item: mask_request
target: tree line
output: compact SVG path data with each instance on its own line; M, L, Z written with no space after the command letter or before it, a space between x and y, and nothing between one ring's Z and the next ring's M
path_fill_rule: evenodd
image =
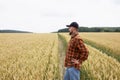
M0 30L0 33L33 33L31 32L25 31L13 30Z
M120 27L90 27L92 28L86 27L79 27L78 31L81 32L120 32ZM59 29L58 32L68 32L68 28L63 28L65 29Z

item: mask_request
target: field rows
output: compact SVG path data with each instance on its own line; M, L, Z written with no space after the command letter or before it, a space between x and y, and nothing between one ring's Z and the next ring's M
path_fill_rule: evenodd
M86 43L102 51L103 52L104 52L109 56L113 57L120 62L120 48L119 50L120 44L120 33L106 33L102 32L104 33L80 33L81 37L83 38Z
M0 34L0 69L0 80L56 80L60 78L59 75L59 69L58 62L59 61L58 54L58 41L57 34L13 34Z
M116 54L120 54L119 51L120 53L120 48L119 50L120 44L120 33L80 33L81 37L85 39L87 39L94 42L99 44L105 46L110 49L113 50L114 53Z
M89 55L88 60L84 62L82 66L81 73L85 73L82 71L86 71L86 73L84 74L82 74L81 78L84 80L85 80L85 78L89 79L90 80L119 80L120 78L120 63L115 59L109 56L108 56L104 53L88 45L86 45L89 51ZM60 34L65 37L67 41L68 42L70 38L68 35L69 34ZM86 75L88 76L83 76Z
M62 80L63 74L61 73L64 73L64 65L63 67L65 54L65 49L67 46L66 41L68 42L70 38L70 36L69 35L64 33L60 34L61 36L65 38L66 39L60 38L56 33L42 34L26 34L28 33L23 34L19 34L15 33L17 34L0 34L0 80ZM109 56L95 48L91 47L91 46L86 44L87 48L88 48L90 53L89 54L88 60L85 61L82 66L81 71L81 80L119 80L120 78L120 64L117 60L112 57ZM105 42L102 42L105 46L106 42L107 41L103 41ZM120 48L115 47L117 48L116 50ZM82 36L85 37L86 35ZM117 43L118 39L116 42Z

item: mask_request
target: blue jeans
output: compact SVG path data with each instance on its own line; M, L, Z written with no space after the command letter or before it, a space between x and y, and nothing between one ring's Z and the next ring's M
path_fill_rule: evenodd
M64 80L80 80L80 71L73 67L70 67L66 69L64 76Z

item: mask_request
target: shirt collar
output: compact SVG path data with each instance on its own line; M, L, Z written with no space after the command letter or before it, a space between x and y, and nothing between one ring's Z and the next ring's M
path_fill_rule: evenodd
M72 33L71 38L73 38L80 33L76 32L73 32L75 33Z

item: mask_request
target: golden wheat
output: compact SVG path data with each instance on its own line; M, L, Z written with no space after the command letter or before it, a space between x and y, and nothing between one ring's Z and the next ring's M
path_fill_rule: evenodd
M0 80L55 80L59 79L59 75L58 56L58 41L57 34L26 34L19 34L15 33L17 34L0 34Z
M114 53L119 54L120 54L120 47L119 49L120 45L120 33L108 33L102 32L104 33L80 33L81 37L88 40L92 41L96 43L104 46L111 49L111 51L112 49Z
M90 76L92 75L94 78L94 80L119 80L120 78L119 74L120 76L120 63L115 59L109 56L108 56L104 53L103 53L100 51L88 45L86 45L89 51L89 55L88 60L87 60L84 62L82 67L87 71L85 72L89 72L91 73L87 75ZM67 41L68 42L70 38L71 37L67 35L69 34L64 33L60 34L65 37Z

